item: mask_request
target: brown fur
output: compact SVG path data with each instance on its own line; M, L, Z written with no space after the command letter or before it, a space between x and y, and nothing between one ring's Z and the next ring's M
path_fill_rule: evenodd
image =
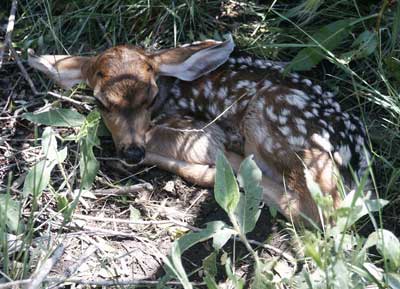
M62 85L67 86L77 79L65 81L54 71L60 71L67 75L69 70L81 69L80 80L86 82L93 89L105 122L111 133L117 150L121 151L131 146L145 146L147 151L144 163L153 164L175 173L196 184L210 187L214 184L215 170L214 165L218 150L225 150L236 172L243 157L252 154L264 173L262 182L264 199L275 206L286 216L298 221L303 213L319 224L319 214L310 194L305 180L304 169L308 169L323 192L331 195L334 201L334 206L339 207L340 201L336 186L336 179L339 169L329 153L311 141L311 135L321 131L321 125L317 123L318 117L305 123L303 130L307 129L306 134L297 129L295 119L303 117L303 108L297 106L286 99L295 89L312 93L306 84L294 84L272 70L261 70L257 68L250 73L246 70L233 74L230 65L190 82L164 81L164 87L156 84L163 72L163 65L169 66L169 72L192 57L196 52L213 48L217 49L222 44L212 41L206 41L195 45L162 51L152 54L132 46L117 46L91 58L58 56L53 58L47 56L40 58L31 57L30 62L32 66L47 73ZM164 112L167 106L171 115L154 123L150 121L156 94L163 89L161 95L168 94L170 89L176 89L176 96L159 105ZM284 125L291 129L290 138L284 134L278 120L272 121L266 112L266 108L273 109L272 113L282 117L283 110L290 109L290 115L286 117ZM217 122L202 130L208 122L198 120L208 114L208 119L214 119L227 105L227 101L233 108ZM345 119L339 112L326 118L333 125L344 126ZM179 106L183 99L183 105L197 118L183 118ZM257 93L250 93L246 86L241 87L237 85L244 80L253 85ZM238 140L237 154L227 150L234 138ZM305 144L292 144L296 137L304 137ZM263 80L274 79L274 89L272 89ZM344 140L333 134L331 138L341 144ZM305 108L310 111L314 108L310 99ZM328 101L326 105L322 100L318 107L330 107ZM217 91L223 96L215 97Z

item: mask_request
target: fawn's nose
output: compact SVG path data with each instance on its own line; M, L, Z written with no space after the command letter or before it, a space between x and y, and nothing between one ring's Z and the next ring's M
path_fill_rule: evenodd
M135 146L131 146L123 151L123 156L125 160L131 163L138 163L140 162L144 159L145 155L145 150L143 147Z

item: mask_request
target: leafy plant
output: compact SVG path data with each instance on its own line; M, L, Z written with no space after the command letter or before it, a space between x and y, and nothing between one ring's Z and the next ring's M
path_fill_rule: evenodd
M180 258L185 251L195 244L212 238L214 251L203 260L204 280L208 288L219 288L215 279L217 272L217 257L219 252L229 239L237 236L251 254L254 260L254 268L250 288L274 288L279 284L291 285L295 288L364 288L371 285L396 287L400 278L400 242L390 231L378 229L365 240L351 229L357 220L365 216L381 210L388 202L381 199L371 200L361 192L363 188L350 192L343 201L341 206L337 211L328 209L333 203L324 197L317 184L306 174L308 188L323 214L324 218L337 221L334 225L330 223L325 224L322 231L305 231L299 241L305 256L304 261L309 265L290 279L280 279L273 272L276 262L274 258L267 261L260 259L256 250L254 250L247 239L246 234L253 230L259 217L262 192L260 185L262 174L251 156L245 159L240 167L236 181L233 171L226 158L221 154L217 157L215 189L215 199L228 215L232 226L219 222L208 223L206 228L199 232L190 233L175 242L170 255L165 261L168 281L175 275L185 288L193 288L185 271ZM232 260L224 253L224 260L226 276L235 288L243 288L247 282L236 274L232 269ZM375 245L385 265L385 274L381 273L379 265L372 261L367 250ZM239 187L243 189L245 193L241 193Z
M54 130L50 127L47 127L44 131L42 135L42 152L44 156L44 159L40 161L30 169L24 183L23 193L25 197L31 194L38 198L42 192L48 185L50 182L50 176L53 169L56 165L62 163L66 159L67 155L67 146L58 151L56 138Z

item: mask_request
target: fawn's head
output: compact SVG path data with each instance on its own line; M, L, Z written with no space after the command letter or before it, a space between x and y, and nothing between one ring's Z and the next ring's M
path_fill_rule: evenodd
M149 53L137 47L124 45L111 48L93 57L88 57L61 55L50 55L36 56L30 53L29 62L31 66L45 73L64 88L70 88L77 83L85 82L93 89L95 98L105 123L112 135L116 148L127 161L140 162L145 156L144 146L145 142L145 136L150 124L151 109L157 95L158 89L156 81L159 76L171 76L187 81L192 81L216 69L227 60L234 47L231 35L226 42L220 42L209 40L200 42L187 46L165 50L153 53Z

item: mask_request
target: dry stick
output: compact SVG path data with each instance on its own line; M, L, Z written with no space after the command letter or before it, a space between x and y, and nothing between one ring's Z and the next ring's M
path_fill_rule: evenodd
M201 229L190 225L186 223L174 220L169 220L147 221L134 221L123 219L109 218L89 216L87 215L74 214L74 218L85 220L90 220L102 222L119 223L134 225L154 225L173 224L179 226L188 228L191 230L196 232L201 231Z
M72 283L85 285L104 286L126 286L130 285L141 286L157 286L160 282L156 280L155 281L147 280L134 279L102 280L104 279L96 280L97 279L91 280L77 278L73 278L65 280L61 278L47 278L43 280L43 282L54 283ZM10 282L4 284L0 284L0 289L16 288L20 288L21 286L31 282L31 279L25 279L27 280L22 280ZM176 281L170 281L165 284L168 285L181 285L181 283ZM191 282L192 285L197 286L204 286L206 283L196 282Z
M48 275L50 271L53 267L58 261L62 255L64 251L64 246L65 245L61 244L57 246L57 247L50 258L46 260L43 264L39 269L39 270L34 273L31 279L32 281L28 283L25 287L27 289L35 289L39 287Z
M4 53L8 46L10 46L11 42L11 38L14 27L16 10L17 10L17 5L18 1L17 0L13 0L11 8L9 17L8 22L5 38L4 42L2 47L0 47L0 69L1 69L3 61Z
M151 191L153 190L153 186L151 184L147 183L142 183L144 184L139 184L128 186L118 188L104 189L99 189L92 191L96 195L127 195L139 192L146 191Z
M169 224L173 224L179 226L188 228L195 232L201 231L201 229L197 227L192 226L188 224L174 220L147 221L133 221L122 219L107 218L88 216L86 215L74 214L74 218L86 220L90 220L102 222L112 222L128 224L139 225L152 225ZM280 249L268 244L266 244L253 240L249 240L249 243L262 247L275 253L279 255L284 258L295 266L296 266L296 260L289 254ZM111 230L85 226L84 228L92 232L96 232L113 235L127 237L136 237L131 234L118 231Z
M35 95L38 95L39 93L36 88L32 80L27 72L20 59L14 48L10 47L11 52L15 59L20 70L23 75L23 76L28 83L31 89Z
M268 250L272 251L285 259L297 268L297 263L294 257L280 249L268 244L266 244L253 240L248 240L249 243L252 244L256 245Z
M98 248L94 245L90 245L92 246L89 246L83 255L79 258L77 262L70 267L65 270L64 273L64 277L60 279L60 282L58 282L55 284L47 288L50 289L57 287L62 283L64 282L76 272L83 263L87 261L88 258L98 250Z
M43 94L47 94L52 96L61 100L64 100L71 103L78 105L85 105L81 102L73 99L72 98L61 95L54 92L49 91L49 92Z

